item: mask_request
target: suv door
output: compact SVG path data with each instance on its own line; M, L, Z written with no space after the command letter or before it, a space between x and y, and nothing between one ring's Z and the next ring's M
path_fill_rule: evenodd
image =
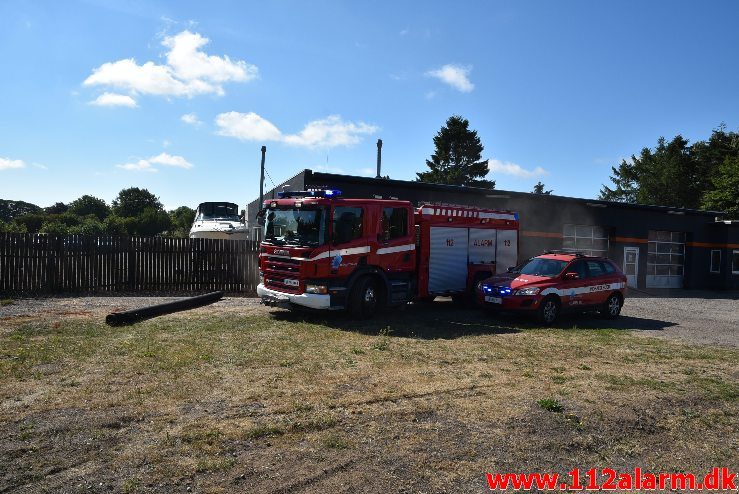
M583 287L588 281L588 269L585 261L579 260L574 260L565 270L562 276L562 281L560 287L560 294L563 308L575 308L587 305L587 300L585 291ZM577 279L567 279L567 273L577 273Z
M588 267L589 275L586 285L588 291L585 295L588 305L599 305L604 303L611 291L609 288L609 276L601 260L588 260L586 262Z

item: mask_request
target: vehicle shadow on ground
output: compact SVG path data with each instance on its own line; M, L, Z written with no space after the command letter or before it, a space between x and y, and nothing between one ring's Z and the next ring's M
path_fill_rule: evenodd
M385 310L369 319L359 320L344 312L323 313L304 311L276 311L271 314L275 319L293 322L303 322L325 326L336 329L370 335L386 334L390 336L423 339L455 339L459 337L492 334L505 334L518 333L526 326L525 321L502 321L486 317L482 311L459 308L450 303L436 303L419 305L410 304L406 308Z
M317 324L345 331L351 331L369 335L386 334L398 337L426 339L455 339L459 337L494 334L514 334L525 330L541 328L532 318L515 314L493 314L474 308L461 308L450 302L441 302L430 304L409 304L405 309L388 309L370 319L358 320L343 312L324 313L304 311L277 311L270 313L273 318L280 320ZM676 324L671 322L654 319L625 316L612 320L604 319L594 313L578 314L563 314L552 328L565 330L570 329L606 329L629 330L663 330Z

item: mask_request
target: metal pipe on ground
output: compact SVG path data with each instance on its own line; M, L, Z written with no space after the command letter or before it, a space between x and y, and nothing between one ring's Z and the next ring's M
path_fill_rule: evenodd
M111 326L118 326L132 324L139 321L179 311L187 310L210 304L216 302L222 298L225 292L217 291L184 299L131 310L122 312L115 312L106 316L106 323Z

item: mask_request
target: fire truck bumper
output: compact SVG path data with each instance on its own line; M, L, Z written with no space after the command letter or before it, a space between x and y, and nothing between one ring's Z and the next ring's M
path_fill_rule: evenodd
M288 308L293 304L313 309L331 309L331 304L330 295L308 294L300 294L300 295L285 293L270 289L259 283L257 290L257 294L265 305Z

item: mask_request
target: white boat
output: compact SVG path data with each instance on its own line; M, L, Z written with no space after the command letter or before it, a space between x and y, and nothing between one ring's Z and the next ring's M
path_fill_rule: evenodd
M195 218L189 234L190 238L224 239L230 240L248 240L248 233L244 220L240 217L237 204L226 202L204 202L199 205L197 209Z

